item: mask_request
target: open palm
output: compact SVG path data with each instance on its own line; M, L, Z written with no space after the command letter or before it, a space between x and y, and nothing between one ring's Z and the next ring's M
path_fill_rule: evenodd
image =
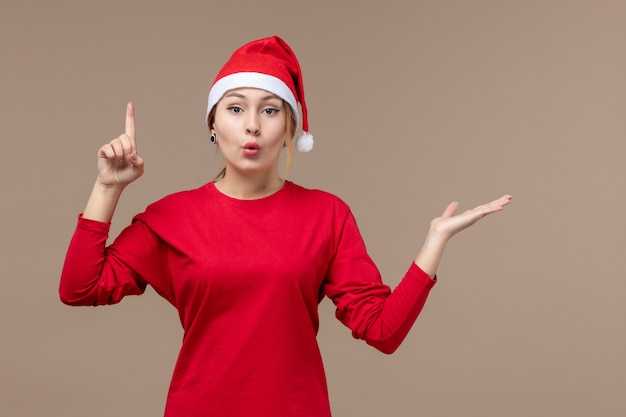
M432 220L430 225L431 231L439 235L447 240L456 234L472 225L482 218L490 214L501 210L510 203L512 196L507 194L489 203L481 205L457 215L455 213L459 206L459 202L454 202L448 205L441 217L438 217Z

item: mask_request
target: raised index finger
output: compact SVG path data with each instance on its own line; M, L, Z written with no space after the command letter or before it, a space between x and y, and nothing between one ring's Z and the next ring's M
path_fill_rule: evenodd
M128 102L126 110L125 127L125 133L129 138L131 142L133 153L136 153L135 130L134 108L131 102Z

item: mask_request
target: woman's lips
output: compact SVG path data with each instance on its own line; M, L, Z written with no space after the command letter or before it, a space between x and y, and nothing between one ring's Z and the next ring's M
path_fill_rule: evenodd
M247 142L243 147L243 153L247 156L254 156L258 154L260 149L260 147L257 143L253 142Z

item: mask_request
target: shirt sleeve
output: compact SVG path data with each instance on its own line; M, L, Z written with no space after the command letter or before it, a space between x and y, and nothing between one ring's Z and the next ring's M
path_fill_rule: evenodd
M331 263L325 285L325 293L333 302L336 308L336 317L351 330L354 337L360 339L384 353L393 353L403 341L422 310L431 289L436 281L432 279L413 262L394 291L382 282L380 272L367 252L353 215L349 211L338 234L336 253Z
M159 293L173 303L169 282L168 269L165 263L165 247L157 236L142 222L135 222L122 231L110 246L106 247L110 224L87 219L79 216L77 226L70 242L61 275L59 293L62 302L69 305L93 306L119 303L124 296L143 294L148 283Z

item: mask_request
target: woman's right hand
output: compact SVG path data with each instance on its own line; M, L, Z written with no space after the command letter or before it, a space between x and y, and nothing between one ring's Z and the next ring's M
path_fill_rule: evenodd
M98 151L98 174L97 183L104 188L123 188L140 177L143 173L144 169L144 162L142 158L137 155L137 150L135 136L135 130L134 109L132 103L129 102L126 109L125 132L101 147Z

